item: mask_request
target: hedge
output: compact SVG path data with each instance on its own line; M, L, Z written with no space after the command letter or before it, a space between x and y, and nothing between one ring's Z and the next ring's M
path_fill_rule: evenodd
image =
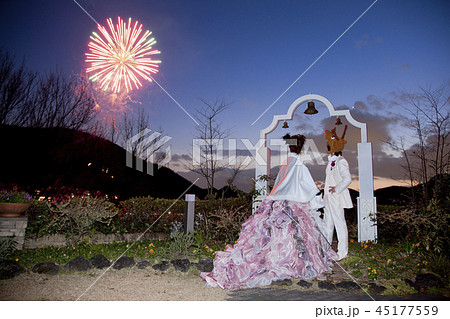
M182 224L184 220L185 201L181 200L146 197L135 197L118 203L119 213L113 217L110 224L94 223L90 231L106 234L117 233L130 233L143 232L151 226L150 232L170 232L174 224ZM231 198L210 200L196 200L195 211L196 228L203 229L214 239L226 239L231 240L239 233L241 222L250 216L252 203L250 198L246 197ZM57 213L45 202L34 200L26 213L28 217L27 235L48 235L67 232L67 229L48 228Z

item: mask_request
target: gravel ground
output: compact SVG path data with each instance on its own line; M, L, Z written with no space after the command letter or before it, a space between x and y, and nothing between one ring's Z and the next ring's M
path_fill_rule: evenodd
M117 271L112 269L105 273L79 300L112 301L205 301L219 301L227 299L229 292L219 289L207 288L198 274L190 273L183 273L169 270L165 273L159 273L152 270L141 270L134 268ZM83 273L62 273L54 276L31 273L22 274L13 279L0 281L0 300L10 300L34 301L43 300L54 301L63 300L68 301L75 300L83 294L104 271L100 270L93 270Z
M301 301L372 300L369 296L361 291L330 291L318 288L318 281L313 281L311 288L302 288L297 285L298 279L293 279L291 286L273 285L266 287L230 291L217 288L207 288L197 272L191 271L184 273L171 269L164 273L159 272L152 269L142 270L133 267L128 269L116 270L111 269L101 276L105 270L92 270L85 272L64 272L53 276L28 272L8 280L0 280L0 300L5 301L73 301L78 299L84 301L223 301L227 300L236 301L240 300L245 301L293 300ZM402 297L396 296L384 296L371 294L375 300L450 300L446 297L420 294Z

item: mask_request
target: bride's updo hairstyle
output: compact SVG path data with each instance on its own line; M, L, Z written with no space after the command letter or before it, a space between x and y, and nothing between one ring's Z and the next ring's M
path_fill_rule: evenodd
M306 140L306 137L303 135L298 134L296 135L290 136L290 134L286 134L283 138L289 145L290 152L298 154L300 154L304 144Z

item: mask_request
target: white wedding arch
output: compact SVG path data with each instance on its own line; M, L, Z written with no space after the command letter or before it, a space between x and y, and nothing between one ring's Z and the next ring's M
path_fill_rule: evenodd
M280 121L293 120L294 113L301 104L311 101L318 101L324 104L328 109L331 116L344 116L350 124L360 129L361 133L361 142L357 144L358 160L359 196L357 199L358 223L358 241L373 241L377 239L377 228L375 220L376 214L376 198L374 197L373 182L373 171L372 146L370 142L367 142L367 129L366 124L356 121L352 116L349 110L336 110L330 101L324 97L316 94L309 94L296 99L291 105L287 113L283 115L275 115L270 125L260 131L260 140L259 147L256 148L256 163L255 172L256 190L260 194L255 200L253 204L253 211L255 212L261 202L267 195L268 186L267 181L259 179L265 175L270 175L271 163L271 150L267 144L267 135L276 129Z

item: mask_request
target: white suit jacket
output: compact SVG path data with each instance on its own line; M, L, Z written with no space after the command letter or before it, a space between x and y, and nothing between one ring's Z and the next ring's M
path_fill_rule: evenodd
M328 198L328 200L334 199L338 200L343 208L352 208L353 206L351 198L347 187L351 184L351 177L348 163L344 157L340 156L333 155L328 157L329 162L326 168L326 176L324 194L324 198ZM330 185L335 187L335 194L330 194L329 189ZM334 167L332 164L334 161Z

